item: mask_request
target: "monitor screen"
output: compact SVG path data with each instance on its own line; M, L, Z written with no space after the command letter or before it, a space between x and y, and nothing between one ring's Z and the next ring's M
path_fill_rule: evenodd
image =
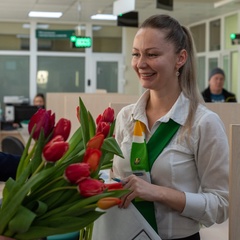
M138 27L138 12L134 11L130 11L132 12L128 12L124 14L118 15L117 20L117 26L134 27Z
M14 108L14 120L15 118L14 122L17 123L19 123L23 121L27 121L30 120L30 119L33 115L34 114L38 111L39 108L37 106L27 105L15 105Z
M173 0L156 0L157 2L157 6L156 6L157 8L171 11L173 10Z

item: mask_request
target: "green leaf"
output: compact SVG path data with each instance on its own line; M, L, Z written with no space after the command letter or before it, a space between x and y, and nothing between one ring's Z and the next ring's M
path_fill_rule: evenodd
M63 222L60 224L59 222L59 224L56 228L52 228L47 226L38 227L40 226L32 226L27 233L17 234L14 237L19 240L30 240L43 237L60 234L64 234L66 233L78 231L83 228L87 226L93 222L101 216L105 212L92 211L88 213L79 217L63 218L59 219Z
M36 216L37 215L28 209L22 206L20 206L17 211L13 218L10 220L8 225L9 229L12 233L22 233L28 231L28 230Z
M115 139L116 138L110 137L105 139L101 148L102 150L112 153L121 157L124 158L124 157L120 148Z
M90 138L89 125L88 113L86 108L81 98L79 98L80 112L80 121L82 128L81 127L83 137L84 147L85 149L86 147L86 145Z
M88 112L89 126L89 131L90 137L91 139L94 135L95 137L96 131L96 125L95 121L92 116L90 112Z

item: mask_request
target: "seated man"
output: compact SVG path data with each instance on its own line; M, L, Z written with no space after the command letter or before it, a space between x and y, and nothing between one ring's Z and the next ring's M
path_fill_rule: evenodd
M225 74L223 70L219 68L216 68L212 70L209 76L209 81L208 79L209 84L208 88L207 88L202 92L202 96L203 96L205 102L237 102L237 100L235 94L232 93L223 88L225 79Z
M14 179L15 179L18 165L20 160L21 156L14 155L1 152L0 153L0 181L7 181L10 177Z

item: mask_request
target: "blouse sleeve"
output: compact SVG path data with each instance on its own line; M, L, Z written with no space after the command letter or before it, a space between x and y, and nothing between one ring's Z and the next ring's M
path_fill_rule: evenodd
M194 131L196 135L194 145L194 152L196 164L198 170L198 174L201 185L198 193L192 193L186 192L186 204L182 215L192 218L208 227L215 223L222 223L228 218L229 194L229 188L228 184L229 178L229 149L228 140L223 123L217 114L211 112L210 114L206 114L201 118Z

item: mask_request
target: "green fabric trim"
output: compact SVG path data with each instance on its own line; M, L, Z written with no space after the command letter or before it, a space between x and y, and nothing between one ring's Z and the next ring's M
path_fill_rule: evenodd
M172 138L178 130L180 126L181 125L177 123L171 119L169 121L165 123L161 123L150 139L147 144L148 153L149 165L150 169L151 169L153 164L158 156L160 155L163 150L171 140Z
M131 152L130 158L131 166L132 170L144 170L149 173L149 169L151 169L153 164L156 159L161 153L164 148L165 148L179 128L181 126L171 119L166 123L161 123L150 139L146 145L146 142L142 143L137 143L133 142ZM155 215L154 203L147 201L141 201L140 202L138 198L132 202L134 205L156 232L158 233L157 225ZM136 159L139 158L140 160L138 164L136 164Z
M148 172L149 170L149 165L148 161L147 148L145 140L144 143L139 143L133 142L132 144L132 148L130 157L131 161L130 160L132 170L144 170Z

